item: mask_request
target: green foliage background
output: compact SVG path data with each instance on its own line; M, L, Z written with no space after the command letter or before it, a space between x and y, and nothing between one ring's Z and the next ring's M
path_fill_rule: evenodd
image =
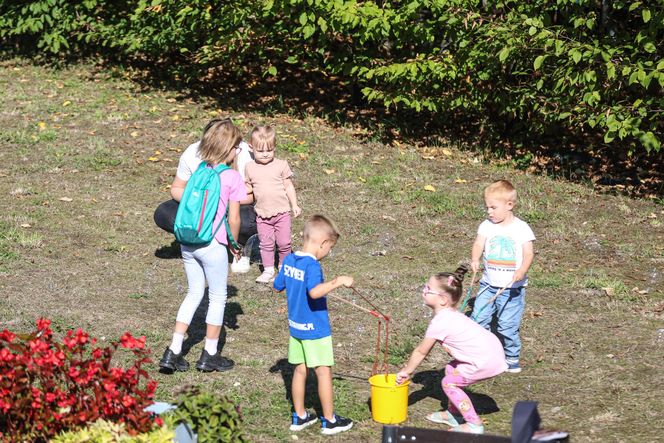
M174 75L183 80L200 80L212 69L220 68L237 75L250 71L275 76L290 63L292 70L313 71L337 76L359 88L366 99L390 107L429 113L442 120L469 122L480 135L510 136L517 134L586 140L588 146L606 144L617 150L659 152L661 144L664 109L664 1L572 0L497 1L441 0L381 1L333 0L230 0L226 1L180 0L129 0L108 2L100 0L6 0L0 3L0 40L17 48L56 54L83 54L102 51L109 56L169 63Z

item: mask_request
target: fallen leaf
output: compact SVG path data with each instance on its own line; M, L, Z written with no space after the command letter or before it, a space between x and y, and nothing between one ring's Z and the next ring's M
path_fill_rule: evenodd
M335 174L333 173L337 172L333 169L324 169L324 172L329 175L331 174Z
M134 131L130 133L130 136L132 137L136 137L140 134L136 131Z
M455 178L455 183L465 183L468 181L464 179L457 178L456 180Z
M177 114L173 116L172 115L171 120L176 121L180 119L179 114L178 116Z
M155 150L154 154L157 155L161 155L162 153L161 151L157 150Z
M443 148L442 151L443 154L447 156L452 156L452 152L451 150L447 148Z
M393 217L388 215L383 215L382 218L382 219L386 220L395 221L397 220Z
M436 188L434 186L430 185L425 185L423 189L426 191L432 192L436 192Z
M155 157L149 157L148 160L152 162L159 162L160 160L159 158Z
M23 228L29 228L33 227L31 225L27 223L24 223L20 225Z
M605 287L600 289L604 290L607 296L612 297L615 295L615 289L612 287Z
M63 107L67 107L67 106L71 105L72 102L69 100L65 100L67 101L64 101L62 105Z
M421 158L427 160L432 160L436 158L434 156L426 155L422 155Z
M366 179L362 177L358 177L358 180L363 183L366 183Z
M66 197L62 197L58 199L61 201L66 202L72 202L73 200L72 198Z
M45 130L47 125L46 124L45 122L39 122L38 125L40 131Z

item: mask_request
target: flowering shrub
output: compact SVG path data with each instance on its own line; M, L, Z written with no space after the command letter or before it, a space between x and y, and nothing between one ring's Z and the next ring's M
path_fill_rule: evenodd
M81 329L68 331L60 343L55 340L48 319L38 319L36 332L26 335L18 335L6 329L0 333L0 441L44 441L63 431L77 428L101 419L124 424L128 433L133 434L149 431L154 424L161 425L162 421L143 410L151 404L156 387L156 381L150 379L143 365L149 362L148 356L149 352L145 347L145 337L135 338L128 332L107 347L98 346L97 341ZM119 346L133 352L133 363L127 369L111 365L112 358Z

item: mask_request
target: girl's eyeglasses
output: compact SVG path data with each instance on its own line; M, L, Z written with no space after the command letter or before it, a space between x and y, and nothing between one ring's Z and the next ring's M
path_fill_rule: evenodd
M425 284L422 289L422 293L423 295L432 294L436 295L443 296L446 294L441 292L431 290L428 284Z

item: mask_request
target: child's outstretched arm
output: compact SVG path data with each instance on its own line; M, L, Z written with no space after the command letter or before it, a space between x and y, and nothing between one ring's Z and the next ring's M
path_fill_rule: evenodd
M314 299L320 298L326 295L332 291L342 286L348 287L352 286L354 281L353 277L349 276L339 276L329 281L321 283L319 284L309 291L309 296Z
M519 269L514 272L513 281L516 282L522 280L526 275L534 259L534 249L532 240L523 244L523 258L522 263Z
M429 353L437 340L433 338L425 337L422 341L412 353L407 364L396 374L396 383L401 384L410 378L412 374L419 365Z
M302 212L300 207L298 206L296 192L291 178L284 179L284 184L285 190L293 212L294 217L298 217Z
M473 272L478 272L480 268L480 263L481 257L483 252L486 239L485 237L478 235L476 238L474 243L472 247L471 258L471 268Z

